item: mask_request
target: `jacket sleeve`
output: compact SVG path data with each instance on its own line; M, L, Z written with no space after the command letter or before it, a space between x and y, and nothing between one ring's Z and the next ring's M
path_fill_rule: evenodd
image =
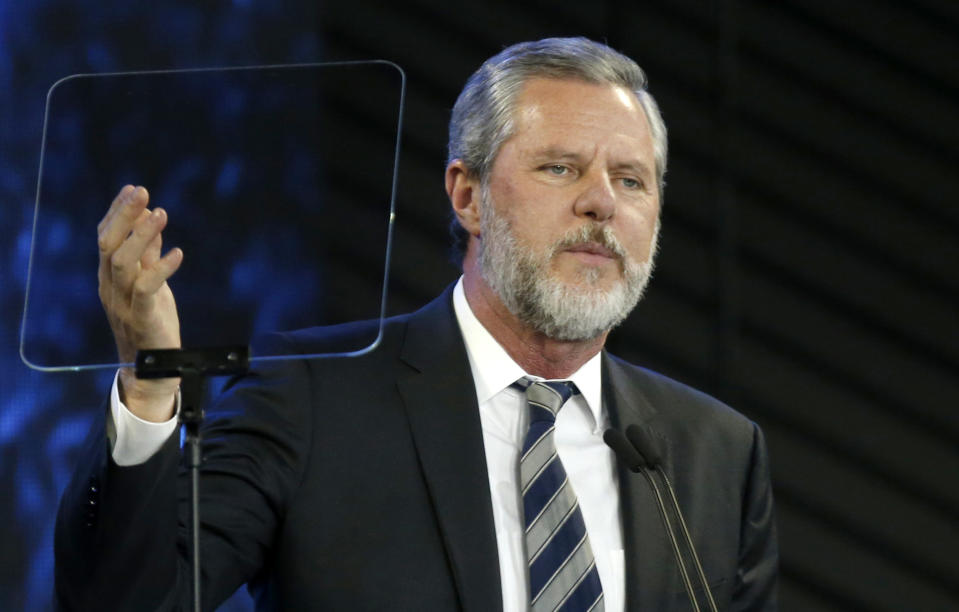
M61 500L56 523L55 540L55 599L58 610L131 609L139 604L143 610L170 608L178 579L175 555L163 555L163 548L175 550L177 527L176 481L179 452L176 436L171 436L164 446L145 463L130 467L119 467L111 460L105 422L110 418L105 408L97 418L84 444L77 466Z
M181 466L178 434L173 434L160 451L141 465L122 467L111 461L106 431L108 410L104 410L93 426L72 479L61 500L55 531L55 601L62 610L165 610L188 609L191 596L188 531L190 476ZM304 362L288 362L236 381L209 412L203 431L203 462L200 481L200 502L203 609L212 609L262 570L270 553L277 525L281 522L287 500L298 485L309 445L310 397Z
M753 425L753 436L752 459L744 490L743 509L736 589L733 595L731 610L742 611L773 611L777 609L778 544L774 517L773 500L768 458L764 438L760 429Z

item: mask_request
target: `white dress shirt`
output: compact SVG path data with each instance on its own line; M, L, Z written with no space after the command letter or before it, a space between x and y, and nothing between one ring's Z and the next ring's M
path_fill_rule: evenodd
M141 419L128 410L120 400L118 383L119 372L115 376L111 392L110 403L115 431L112 450L112 458L117 465L130 466L142 464L156 453L177 427L178 421L176 416L165 422L152 422Z
M528 426L525 394L509 386L524 376L541 380L524 372L509 356L477 319L468 305L460 279L453 291L453 303L456 317L465 342L477 394L492 502L505 612L526 612L529 592L522 514L522 500L519 490L519 456ZM578 498L604 593L605 610L617 612L624 610L625 587L622 527L614 455L602 440L603 431L608 427L608 416L602 405L601 358L598 353L570 377L582 393L571 398L557 416L554 438L558 453ZM177 418L161 423L147 422L133 415L120 401L116 377L111 394L111 408L116 434L112 451L113 461L121 466L142 464L158 451L177 426Z

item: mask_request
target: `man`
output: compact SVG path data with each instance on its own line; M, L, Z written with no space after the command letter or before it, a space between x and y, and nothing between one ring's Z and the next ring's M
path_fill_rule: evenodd
M212 412L205 435L202 495L204 604L212 608L245 581L263 609L526 610L569 605L570 609L667 610L689 607L650 488L642 478L623 469L601 439L604 430L642 424L666 441L667 466L717 603L724 610L775 609L776 548L768 472L762 437L755 425L714 399L604 353L606 335L635 307L649 277L656 245L666 152L665 129L638 65L606 47L583 39L549 39L508 48L485 63L469 80L452 113L446 185L464 251L462 280L420 311L387 321L380 347L356 359L302 360L252 373L232 386ZM185 535L177 523L176 489L180 486L180 523L184 524L183 478L178 486L175 422L177 380L143 381L121 370L106 420L92 434L86 459L63 497L57 531L57 598L66 608L165 609L186 601ZM167 280L184 261L178 248L161 257L162 209L149 211L145 189L123 188L99 226L101 296L123 361L132 361L138 348L179 346L178 319ZM285 352L333 352L370 323L289 333L277 339ZM545 472L558 474L559 490L534 500ZM530 469L538 448L557 455ZM578 528L554 569L552 556ZM546 524L562 499L562 521Z

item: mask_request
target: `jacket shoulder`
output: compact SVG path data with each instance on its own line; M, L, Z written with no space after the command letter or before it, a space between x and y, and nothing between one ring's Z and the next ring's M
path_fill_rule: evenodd
M451 297L452 286L438 297L415 312L386 317L382 319L372 319L325 326L319 326L269 334L257 338L253 345L254 355L319 355L356 356L374 352L392 352L402 345L410 325L432 327L437 326L440 321L453 321Z
M607 354L608 381L615 387L627 387L624 392L633 404L640 404L651 416L658 427L673 430L684 430L694 434L717 436L730 436L736 438L751 440L757 427L749 418L715 397L662 374L628 362L615 356Z

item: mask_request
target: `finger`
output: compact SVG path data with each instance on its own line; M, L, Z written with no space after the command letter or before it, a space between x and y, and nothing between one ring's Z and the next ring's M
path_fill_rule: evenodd
M149 201L149 196L145 188L138 187L130 193L128 198L120 202L112 215L108 214L109 220L105 217L102 229L98 234L98 244L101 257L111 255L113 251L119 247L129 234L145 209Z
M101 300L104 296L103 290L108 287L110 282L110 268L108 255L112 253L108 244L109 239L106 230L118 213L132 198L137 188L132 185L125 185L113 200L106 214L97 226L98 236L98 244L100 252L100 260L98 270L98 278L100 286Z
M151 268L159 260L162 247L162 233L157 235L147 246L140 261L142 268L147 269Z
M173 248L150 268L143 271L137 278L133 286L133 309L135 314L142 314L149 313L152 309L157 293L164 284L180 267L184 258L182 250L178 248Z
M105 252L101 250L98 271L98 279L102 288L113 283L113 270L116 263L119 262L123 254L118 255L116 250L109 252ZM150 211L146 210L141 210L137 223L144 223L150 217Z
M110 257L110 274L114 284L121 288L127 288L131 286L140 270L140 261L151 242L158 236L167 223L167 217L164 209L157 209L152 212L143 211L129 235L113 253Z
M136 187L132 185L125 185L113 200L107 212L98 224L97 228L98 234L102 232L104 228L109 222L119 208L128 201L131 196L136 189Z

